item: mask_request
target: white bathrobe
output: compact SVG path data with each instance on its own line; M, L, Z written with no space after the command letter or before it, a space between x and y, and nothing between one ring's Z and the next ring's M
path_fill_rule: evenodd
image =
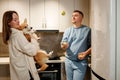
M30 80L30 78L29 71L30 71L34 79L35 80L40 80L39 76L38 75L35 65L35 63L33 57L35 54L36 56L37 50L36 46L32 43L28 42L24 35L23 36L23 32L18 30L14 28L11 28L12 32L12 33L9 40L9 49L10 65L10 74L11 80Z

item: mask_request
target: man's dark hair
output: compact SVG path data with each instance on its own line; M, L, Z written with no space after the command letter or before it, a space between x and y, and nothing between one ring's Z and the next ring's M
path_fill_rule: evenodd
M83 12L78 10L74 10L73 12L77 12L82 15L83 18L84 16Z

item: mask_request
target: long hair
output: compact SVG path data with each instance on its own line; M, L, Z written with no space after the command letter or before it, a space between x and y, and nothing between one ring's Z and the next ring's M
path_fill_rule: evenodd
M19 14L15 11L7 11L3 14L2 25L2 32L3 42L6 44L8 44L8 41L10 37L11 33L12 32L10 28L9 23L12 21L13 17L12 18L13 13L16 13L17 15Z

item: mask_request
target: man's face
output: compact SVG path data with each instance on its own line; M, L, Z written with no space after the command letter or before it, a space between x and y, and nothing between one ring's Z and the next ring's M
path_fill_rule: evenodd
M82 21L82 17L83 19L82 15L77 12L74 12L72 15L72 23L75 24L83 22Z

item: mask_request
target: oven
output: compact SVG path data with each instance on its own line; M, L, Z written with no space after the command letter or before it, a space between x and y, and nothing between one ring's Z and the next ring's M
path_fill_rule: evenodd
M46 63L50 66L44 71L40 71L38 72L40 77L40 80L61 80L61 63ZM37 68L39 68L40 67L37 63Z
M40 80L57 80L57 76L58 70L54 70L52 71L41 71L39 72Z

